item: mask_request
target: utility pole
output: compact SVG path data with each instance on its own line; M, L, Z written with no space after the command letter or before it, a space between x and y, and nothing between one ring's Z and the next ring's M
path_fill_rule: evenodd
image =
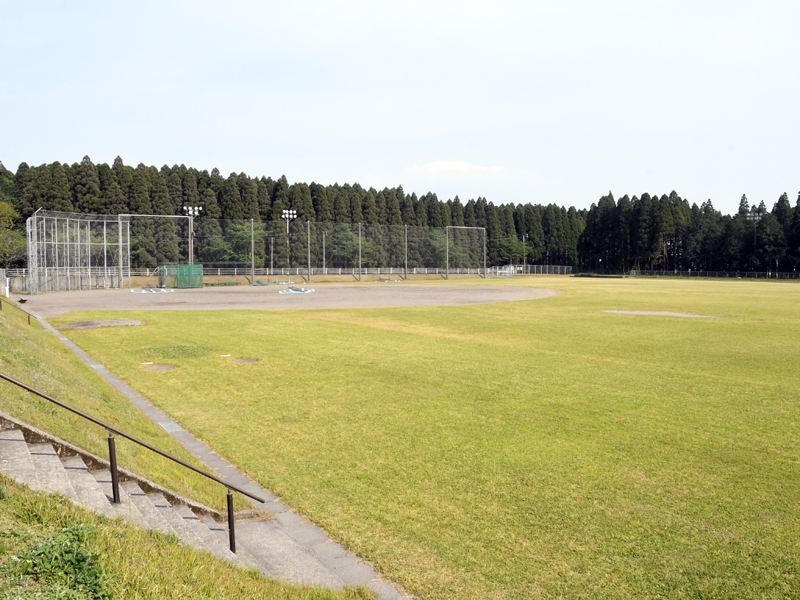
M405 238L404 236L405 241L404 245L405 265L405 280L408 281L408 226L406 223L404 226Z
M525 274L526 268L526 234L523 234L522 238L523 244L523 274Z
M311 270L311 263L310 240L311 242L310 235L310 220L307 220L307 255L308 277L307 279L310 284Z
M328 232L323 230L322 235L322 249L323 269L323 273L327 275L326 268L326 253L325 238Z

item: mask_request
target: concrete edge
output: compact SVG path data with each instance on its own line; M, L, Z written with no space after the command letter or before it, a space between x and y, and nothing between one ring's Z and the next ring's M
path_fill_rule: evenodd
M110 469L109 461L13 417L0 411L0 431L15 428L21 429L27 444L51 442L60 458L66 458L73 456L80 456L91 470ZM119 466L120 483L127 481L135 481L145 493L162 493L172 504L183 504L202 516L210 516L216 520L220 520L224 517L217 511L197 502L180 495L160 485Z

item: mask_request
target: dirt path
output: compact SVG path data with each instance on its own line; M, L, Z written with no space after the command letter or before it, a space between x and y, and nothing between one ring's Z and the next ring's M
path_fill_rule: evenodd
M556 296L558 292L541 288L470 285L431 285L382 283L353 285L325 284L312 284L301 285L316 292L307 294L278 294L287 286L210 288L177 290L170 293L150 294L133 293L129 290L96 290L42 294L29 297L29 307L42 317L48 318L75 311L118 310L157 310L326 309L469 305L538 299Z

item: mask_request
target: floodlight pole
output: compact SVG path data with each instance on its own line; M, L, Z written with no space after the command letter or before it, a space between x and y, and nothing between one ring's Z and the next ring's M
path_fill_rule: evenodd
M184 206L183 210L189 220L188 233L188 264L193 264L193 221L195 217L199 217L202 207L200 206Z
M274 236L270 236L270 276L274 275L273 274L273 258L274 240Z
M362 275L362 271L361 242L361 223L358 224L359 232L359 276L358 280L361 281Z
M250 219L251 223L251 285L255 285L254 260L254 219L252 218Z
M290 221L297 217L297 211L293 209L283 209L282 213L282 217L286 222L287 250L287 254L288 268L291 269L291 259L290 236L289 225Z
M753 222L754 228L754 239L753 262L754 267L756 260L757 242L757 225L760 220L762 216L759 210L758 212L752 212L747 215L749 221Z

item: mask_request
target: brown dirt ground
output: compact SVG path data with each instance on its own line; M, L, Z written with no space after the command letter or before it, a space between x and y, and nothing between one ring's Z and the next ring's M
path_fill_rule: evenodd
M620 310L606 310L602 312L608 313L632 315L651 316L666 316L686 318L719 318L712 315L703 315L680 312L658 311L642 311Z
M111 320L79 321L66 324L59 327L59 329L89 329L112 326L137 326L145 324L141 321L133 319L113 319Z
M253 309L257 310L375 308L421 306L446 306L469 305L539 299L558 295L557 291L527 287L506 287L482 285L439 285L383 283L357 284L315 284L302 284L307 289L316 289L312 294L277 294L287 286L248 286L175 290L171 293L155 294L136 294L127 289L105 290L91 290L45 294L29 297L30 309L43 317L48 318L75 311L122 310L232 310Z

